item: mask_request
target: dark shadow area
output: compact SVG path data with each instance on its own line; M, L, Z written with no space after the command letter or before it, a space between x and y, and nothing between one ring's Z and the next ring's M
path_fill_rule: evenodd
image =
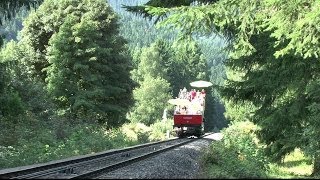
M215 102L214 106L215 108L214 118L216 126L216 128L218 128L220 130L228 126L228 122L224 115L224 112L226 112L226 110L224 106L221 102Z
M297 166L303 163L307 163L305 164L310 165L312 164L312 161L307 159L303 159L301 160L294 161L290 161L282 163L281 162L281 166L289 168Z

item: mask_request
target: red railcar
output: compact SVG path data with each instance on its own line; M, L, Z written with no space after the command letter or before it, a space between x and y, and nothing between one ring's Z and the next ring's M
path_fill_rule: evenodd
M196 93L194 88L194 92L187 92L185 87L183 91L181 89L177 99L172 99L168 102L175 105L174 118L174 123L173 128L179 138L187 136L194 136L201 137L204 133L204 121L205 99L205 93L203 88L201 93L199 90ZM194 87L208 87L212 85L212 83L204 81L196 81L189 84ZM203 86L196 84L200 82Z
M181 138L182 137L189 136L187 135L191 136L193 135L199 137L203 134L204 128L204 118L202 114L197 115L185 114L174 114L174 129L177 134L177 136Z

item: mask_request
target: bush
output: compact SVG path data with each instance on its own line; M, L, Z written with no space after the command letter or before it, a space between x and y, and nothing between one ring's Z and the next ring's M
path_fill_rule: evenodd
M39 124L33 129L31 127L23 126L19 126L19 140L12 146L0 146L0 168L7 168L40 163L66 158L79 155L90 154L111 149L127 147L141 143L139 140L146 141L147 137L148 127L140 124L136 125L127 125L123 127L132 126L132 129L135 134L136 139L129 138L121 129L111 129L107 130L102 127L97 125L87 124L84 123L72 126L68 123L63 127L68 129L68 136L61 140L57 138L53 129L45 128ZM25 133L25 137L21 135ZM30 130L33 130L31 133Z
M125 134L130 140L135 141L137 141L142 143L144 142L148 142L148 138L151 130L150 127L147 126L142 123L131 123L127 124L124 124L121 129L124 135Z
M4 146L0 146L0 168L5 167L10 167L14 166L12 165L13 163L12 158L17 158L18 154L19 154L15 148L11 146L6 147Z
M209 166L205 170L210 178L262 178L266 177L267 163L266 159L262 152L262 147L259 143L254 133L257 128L256 126L249 122L236 122L236 123L227 128L222 131L224 138L220 141L214 142L202 157L202 163L204 167Z
M165 139L166 131L168 130L172 130L172 121L158 122L152 125L153 129L141 123L135 123L125 124L120 128L108 129L94 124L84 123L72 124L68 121L64 121L63 126L57 125L49 126L40 121L33 120L30 116L27 121L20 122L15 129L13 128L5 132L5 134L1 133L1 135L5 135L15 143L10 146L8 145L4 145L0 146L0 168L7 168L46 162L70 157L79 155L90 154L111 149L121 148L135 145L147 142L151 140L158 140ZM67 131L63 137L64 138L57 136L57 128L62 128ZM11 136L13 132L15 137L8 136L9 133Z
M151 131L149 139L151 141L163 140L167 139L167 131L171 132L170 133L170 136L172 136L173 122L173 120L169 120L171 119L164 121L159 121L155 123L150 126L151 127Z

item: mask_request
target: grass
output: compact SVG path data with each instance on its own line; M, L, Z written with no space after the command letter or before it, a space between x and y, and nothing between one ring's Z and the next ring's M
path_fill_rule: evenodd
M283 163L279 164L271 164L269 165L270 169L269 174L268 174L270 178L310 178L311 173L312 175L312 171L313 165L311 159L305 156L299 149L295 149L295 151L287 155L284 159Z
M312 160L304 155L299 149L296 149L295 151L287 155L284 160L283 163L278 164L274 163L269 163L269 168L270 168L266 174L267 176L261 178L265 179L318 179L310 176L312 173L313 163L312 165ZM237 178L239 177L234 177L230 175L230 173L220 166L215 164L211 165L206 163L204 169L203 167L198 176L201 179L217 179L215 178L232 179Z
M4 146L0 145L0 169L9 168L46 162L80 155L89 154L112 149L122 148L148 142L162 140L166 139L166 131L172 128L171 121L165 122L160 121L149 127L140 123L134 123L124 124L122 127L114 129L109 129L96 125L85 125L83 124L71 126L66 126L63 130L68 131L68 135L63 140L57 139L51 128L40 128L30 131L31 127L26 127L22 128L22 131L17 131L20 133L15 144L8 146ZM24 137L29 137L28 139Z

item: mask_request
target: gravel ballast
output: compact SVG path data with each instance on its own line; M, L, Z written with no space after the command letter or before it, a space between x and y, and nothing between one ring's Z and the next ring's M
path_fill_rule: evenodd
M199 161L200 156L204 149L208 147L212 141L222 139L221 134L217 133L205 137L191 143L169 151L157 156L149 158L140 162L135 163L117 170L102 175L95 179L198 179L199 177L200 166Z

